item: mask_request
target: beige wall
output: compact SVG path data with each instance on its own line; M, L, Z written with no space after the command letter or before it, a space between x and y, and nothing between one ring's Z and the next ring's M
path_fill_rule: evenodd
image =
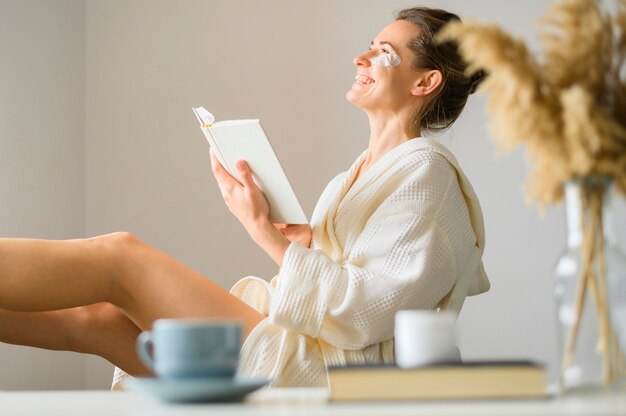
M223 204L210 172L208 149L190 108L202 104L222 119L260 117L308 215L327 181L350 164L367 145L368 129L366 117L343 99L354 77L353 56L366 48L379 29L391 20L392 11L415 3L406 1L346 0L342 1L216 0L89 0L85 2L84 39L74 31L70 36L77 49L70 48L62 36L52 41L78 64L84 41L84 106L77 98L58 108L58 117L78 130L84 113L84 175L79 161L72 180L85 181L84 196L80 185L68 195L61 188L48 198L61 205L75 201L74 211L60 208L55 220L38 218L42 211L19 217L26 225L40 220L45 227L59 227L59 221L76 221L76 231L91 235L126 229L228 287L240 277L249 274L270 278L277 268L251 241ZM469 358L526 357L547 361L553 370L555 358L550 269L564 242L564 222L561 208L550 210L542 220L534 207L526 207L520 188L526 173L521 154L496 159L485 126L484 97L474 96L456 126L440 138L458 157L482 201L487 226L486 266L493 283L491 293L468 300L460 322L463 354ZM548 0L529 2L434 0L419 3L454 10L464 16L496 21L517 34L530 39L536 18L545 10ZM85 386L105 389L110 378L110 366L95 359L84 364ZM7 137L30 134L27 110L11 108L12 114L24 120L0 138L13 151L29 152L35 147L29 141L17 146ZM17 229L1 215L2 234L26 233L63 238L68 234L39 228ZM79 133L54 137L55 149L68 150L80 161ZM73 16L75 25L83 24L68 2L44 2L60 16ZM22 177L20 186L0 177L10 198L21 197L20 188L35 186ZM17 35L8 43L23 60L30 44ZM46 180L56 180L68 187L69 177L35 174L38 191ZM83 79L80 74L63 78L79 96ZM620 236L625 234L623 202L618 210ZM65 164L46 154L42 158L57 167ZM5 2L24 13L26 2ZM40 160L19 164L24 174ZM48 32L31 23L41 36ZM19 210L12 210L8 217L17 217ZM27 200L21 206L32 210Z
M83 138L84 106L84 3L76 0L48 1L10 1L0 0L0 235L21 237L34 236L45 238L72 238L84 235L84 142ZM83 387L85 381L84 358L78 355L11 346L0 343L0 389L54 389Z

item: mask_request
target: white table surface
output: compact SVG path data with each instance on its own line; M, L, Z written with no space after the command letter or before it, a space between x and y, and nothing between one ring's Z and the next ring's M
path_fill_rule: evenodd
M266 389L248 396L246 403L175 405L161 402L137 392L76 391L36 392L0 392L0 416L38 415L62 416L85 415L94 416L139 415L151 416L168 415L252 415L256 416L273 415L326 415L389 416L416 415L423 416L438 415L515 416L574 415L581 416L626 415L626 394L608 394L564 397L539 400L464 401L328 403L326 399L326 391L321 389Z

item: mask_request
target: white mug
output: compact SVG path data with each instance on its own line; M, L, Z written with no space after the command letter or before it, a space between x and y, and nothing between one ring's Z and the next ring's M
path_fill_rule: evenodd
M403 310L398 312L395 317L395 350L396 362L399 367L406 368L421 366L440 363L457 362L461 361L460 353L456 345L456 332L455 328L457 313L447 311L439 312L427 310Z

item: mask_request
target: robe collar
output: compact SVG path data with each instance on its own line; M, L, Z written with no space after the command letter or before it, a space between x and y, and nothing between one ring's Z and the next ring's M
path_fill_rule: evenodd
M485 239L484 226L481 209L472 186L462 171L455 157L445 146L430 138L418 137L407 141L390 150L374 163L354 182L354 178L361 165L366 158L367 150L362 153L351 166L338 185L339 189L329 203L324 222L324 228L327 240L331 246L331 257L335 260L340 259L343 255L344 248L337 241L334 222L337 214L361 192L369 187L383 175L394 173L397 168L402 166L398 162L410 153L425 149L431 149L444 156L455 169L469 210L473 228L477 238L477 245L481 252L484 250Z

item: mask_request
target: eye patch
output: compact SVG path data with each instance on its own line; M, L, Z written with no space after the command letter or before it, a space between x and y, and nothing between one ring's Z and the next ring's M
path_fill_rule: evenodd
M396 67L400 65L401 61L400 56L392 54L386 53L378 53L375 57L370 58L370 62L374 65L382 67Z

